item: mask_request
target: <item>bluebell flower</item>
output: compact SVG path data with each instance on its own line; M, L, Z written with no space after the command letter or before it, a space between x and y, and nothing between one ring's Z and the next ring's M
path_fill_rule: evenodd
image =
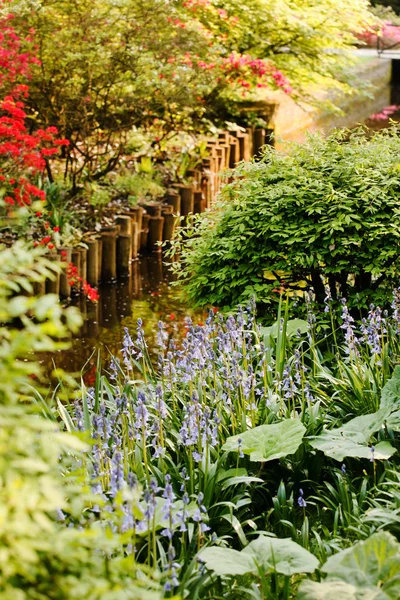
M302 489L300 487L299 491L298 504L301 508L305 508L307 505L307 504L304 498L304 493Z

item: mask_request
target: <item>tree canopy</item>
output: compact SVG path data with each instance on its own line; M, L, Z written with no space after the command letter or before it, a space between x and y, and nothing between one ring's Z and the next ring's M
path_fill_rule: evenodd
M251 0L245 3L234 0L112 0L20 0L13 3L16 25L22 35L34 30L40 64L33 71L30 86L30 104L33 114L32 127L57 126L61 136L70 140L70 146L64 148L65 174L75 180L100 177L115 166L126 148L133 126L151 132L154 145L175 131L199 131L230 118L232 101L263 87L281 89L297 98L310 98L309 85L331 86L350 91L344 67L350 62L347 52L355 42L357 33L370 25L371 18L366 0L292 0L285 2L274 0Z

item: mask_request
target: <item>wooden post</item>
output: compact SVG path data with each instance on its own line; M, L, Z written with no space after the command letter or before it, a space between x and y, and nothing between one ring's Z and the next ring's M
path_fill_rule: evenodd
M53 275L54 279L47 279L45 288L46 290L46 294L54 294L59 295L60 291L60 273L54 273L53 271Z
M131 226L132 232L131 254L131 260L136 260L138 256L139 246L138 226L138 222L132 222Z
M229 168L234 169L236 166L239 161L239 143L238 139L232 136L230 139L230 153Z
M81 254L79 249L75 247L72 251L71 260L72 263L76 269L77 274L75 279L75 283L72 286L72 291L76 292L80 290L82 286L82 282L79 279L81 271Z
M181 197L179 193L177 191L176 193L172 192L167 194L165 198L165 202L173 207L173 211L176 215L181 213Z
M86 281L87 279L87 252L86 248L80 248L79 250L81 254L81 266L80 277L82 278L82 282Z
M102 279L104 282L108 282L116 280L117 276L116 246L116 235L115 231L103 231L102 234Z
M181 214L186 217L189 213L193 213L194 205L194 191L192 186L182 185L178 187L181 199Z
M62 258L63 269L60 275L60 297L64 299L69 298L71 294L71 288L67 274L67 270L72 258L72 248L62 247L59 250L60 254L63 253Z
M140 241L140 250L145 250L147 249L147 245L149 229L149 223L150 217L149 215L144 213L142 217L142 227Z
M261 148L265 145L265 129L263 128L256 128L254 132L254 146L253 150L255 156L260 156L260 152Z
M118 215L116 219L117 224L120 226L120 233L124 235L131 235L131 226L132 220L130 216L126 215Z
M101 281L102 273L102 250L103 244L101 235L96 236L97 244L98 264L97 281L99 282Z
M246 158L246 160L250 160L250 158L254 156L255 152L254 151L254 129L251 127L245 129L248 136L248 158Z
M247 134L241 133L243 132L238 132L237 137L238 142L239 146L239 161L245 160L249 160L246 156L246 140Z
M86 242L88 247L87 252L87 272L86 279L88 283L92 286L97 286L99 279L99 267L98 260L99 262L98 239L91 239Z
M199 213L203 212L204 208L203 197L203 193L200 189L200 191L195 191L194 194L194 213Z
M144 207L148 215L152 217L160 217L161 215L161 202L145 202L147 203L143 203L143 207Z
M119 277L125 277L129 275L130 269L130 265L132 246L132 239L131 226L129 233L120 233L117 240L117 272Z
M39 282L35 282L34 285L34 295L37 296L41 296L45 295L46 291L46 281L41 281Z
M163 237L163 241L169 241L172 239L175 229L176 221L176 217L175 215L171 213L166 213L168 214L164 214L164 220L162 236Z
M150 217L149 225L148 246L148 250L155 252L161 252L161 246L158 245L158 242L162 242L163 238L163 233L164 217L159 216Z

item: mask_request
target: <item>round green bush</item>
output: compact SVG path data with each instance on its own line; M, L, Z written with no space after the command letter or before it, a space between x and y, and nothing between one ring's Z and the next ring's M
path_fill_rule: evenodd
M288 143L281 152L267 146L260 162L242 163L234 172L235 181L225 187L221 200L211 211L198 218L189 234L177 240L173 252L178 248L181 260L174 267L184 283L190 300L200 305L232 306L247 301L253 294L261 305L271 303L283 289L301 296L306 289L322 304L328 287L333 298L347 297L351 304L362 308L373 300L381 301L388 287L395 285L398 279L400 231L400 127L394 126L387 130L372 135L362 127L354 131L338 130L325 138L320 134L309 134L306 144Z

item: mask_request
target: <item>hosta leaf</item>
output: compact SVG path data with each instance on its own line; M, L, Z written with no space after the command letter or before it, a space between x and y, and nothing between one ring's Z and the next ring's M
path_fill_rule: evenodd
M260 536L243 549L241 554L248 554L253 557L256 564L262 567L265 572L275 572L290 576L297 573L313 573L320 563L317 558L298 544L289 539L282 539L263 536Z
M328 574L328 579L340 579L359 588L371 588L378 587L389 599L398 600L400 596L400 545L390 533L381 531L345 550L330 557L322 567L322 571ZM380 600L386 596L376 596Z
M255 571L255 563L251 556L246 555L241 552L228 548L212 547L208 547L200 554L200 558L205 562L207 568L214 571L217 575L236 576Z
M301 443L306 430L299 420L292 419L288 419L276 424L262 425L246 431L241 434L229 437L223 447L224 451L239 451L239 440L241 440L241 449L243 453L249 455L251 461L264 462L280 458L295 453Z

